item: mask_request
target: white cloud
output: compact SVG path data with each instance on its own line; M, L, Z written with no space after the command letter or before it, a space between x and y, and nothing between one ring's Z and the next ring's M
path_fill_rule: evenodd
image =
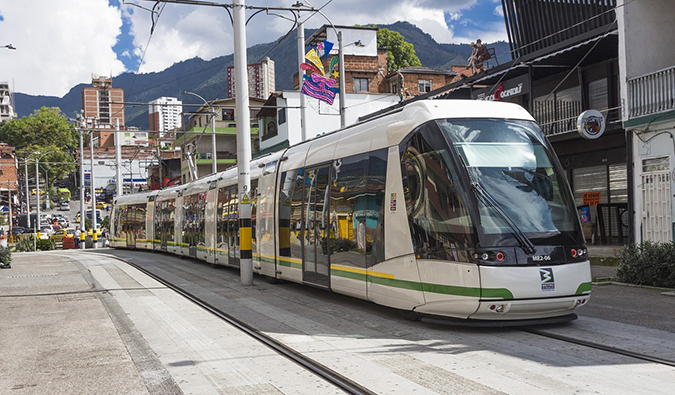
M145 73L160 71L179 61L195 57L207 60L233 52L232 27L228 13L224 8L171 4L167 4L159 17L156 29L150 41L140 72ZM377 1L349 0L334 0L320 11L335 25L374 24L387 24L399 21L407 21L419 27L440 43L459 42L445 23L445 12L450 12L456 19L461 17L460 10L475 4L476 0L381 0ZM263 12L255 16L247 25L247 46L274 41L292 29L292 22ZM122 6L132 21L136 46L145 48L147 43L151 26L150 14L135 7ZM270 0L262 2L246 1L247 5L275 7L288 7L293 1ZM305 23L305 28L317 28L328 23L327 19L317 13ZM326 2L316 0L311 3L318 9ZM275 12L291 19L291 13L280 11ZM300 19L305 19L307 15L302 15ZM311 2L303 1L307 6ZM252 14L248 11L247 18Z
M13 44L18 50L13 51L5 50L0 53L0 80L7 80L17 91L32 94L62 96L78 83L90 82L92 73L103 75L118 74L124 70L124 66L118 59L112 48L116 42L122 23L119 9L109 6L107 0L71 0L65 1L43 0L20 1L0 0L0 13L3 19L0 23L0 38Z

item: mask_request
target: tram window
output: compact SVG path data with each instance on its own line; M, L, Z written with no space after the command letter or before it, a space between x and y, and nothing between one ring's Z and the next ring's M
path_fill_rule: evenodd
M484 191L489 194L521 231L534 238L551 237L567 232L578 233L578 221L572 200L566 190L562 172L557 171L553 164L552 155L547 143L537 125L532 121L501 120L449 120L439 121L439 125L465 163L473 180L481 185ZM511 226L490 208L479 202L481 225L484 233L498 237L511 232ZM527 202L527 210L523 209L522 204L513 204L513 202Z
M458 173L448 151L447 143L434 124L427 124L419 129L401 144L401 156L404 188L410 228L416 255L421 258L469 261L468 251L475 242L475 232L471 218L463 197L466 196L457 178Z
M334 161L333 166L333 178L331 187L330 212L330 225L331 263L342 264L349 264L364 268L366 264L364 256L368 248L369 241L366 234L367 206L366 174L368 161L368 154L362 154ZM353 255L352 250L360 252Z

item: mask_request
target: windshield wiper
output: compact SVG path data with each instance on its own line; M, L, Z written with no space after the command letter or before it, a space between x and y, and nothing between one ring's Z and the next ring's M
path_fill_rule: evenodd
M480 184L472 179L470 173L469 175L472 188L476 193L476 196L488 207L494 210L511 229L511 233L518 242L520 247L526 254L531 255L537 252L534 245L524 233L520 230L516 224L508 215L499 204L488 192L484 190Z

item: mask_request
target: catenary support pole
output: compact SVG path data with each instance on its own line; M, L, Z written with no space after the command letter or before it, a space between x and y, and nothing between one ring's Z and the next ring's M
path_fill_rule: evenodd
M299 21L297 29L297 43L298 75L298 90L301 91L304 80L303 76L305 73L300 66L305 60L305 45L304 24ZM307 140L306 111L306 96L301 92L300 95L300 112L301 134L302 141Z
M96 204L95 184L94 163L94 157L93 130L90 134L90 161L91 167L90 186L91 192L92 226L92 247L96 248L97 239L96 232L97 225Z
M85 194L84 171L84 159L83 132L84 134L83 127L80 127L80 134L79 138L80 150L80 223L79 227L81 232L80 239L80 248L85 249L84 237L85 227Z
M212 114L211 118L212 140L211 142L212 146L212 173L217 173L217 155L216 132L216 113L215 108L211 105L211 110Z
M116 181L116 196L118 197L122 196L123 192L122 164L121 153L121 138L119 135L119 120L117 117L115 120L115 132L114 136L115 152Z
M337 33L339 52L339 82L340 120L340 125L343 129L346 125L346 105L345 78L346 80L345 67L343 45L343 40L342 31L338 31Z
M234 52L235 84L235 94L237 142L238 187L239 203L240 266L241 285L253 285L252 249L251 202L255 197L250 189L250 162L251 154L250 121L246 43L245 20L245 0L233 0L232 5L233 9L234 39L235 43Z

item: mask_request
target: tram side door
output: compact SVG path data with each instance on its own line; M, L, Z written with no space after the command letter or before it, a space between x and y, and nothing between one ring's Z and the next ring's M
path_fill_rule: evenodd
M329 234L327 210L329 203L329 194L330 166L307 169L305 180L305 198L303 204L303 235L305 239L303 245L303 281L316 285L329 287L330 274L329 249Z

